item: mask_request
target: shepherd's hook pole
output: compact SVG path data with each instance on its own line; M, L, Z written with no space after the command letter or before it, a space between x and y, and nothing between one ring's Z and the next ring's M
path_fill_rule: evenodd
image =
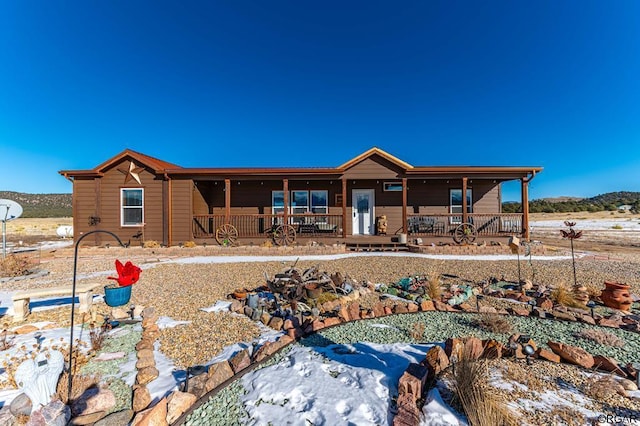
M105 233L113 236L122 247L125 247L119 237L115 234L109 231L103 230L94 230L86 233L79 237L75 244L73 274L72 294L71 311L71 324L69 350L69 372L67 401L70 401L72 389L73 363L74 325L75 294L76 292L77 265L78 251L81 241L86 237L92 234L99 233Z

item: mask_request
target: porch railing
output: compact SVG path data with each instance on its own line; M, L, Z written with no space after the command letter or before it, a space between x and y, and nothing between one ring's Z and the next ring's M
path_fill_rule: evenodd
M474 225L479 236L495 236L518 235L522 235L522 225L523 215L520 213L496 214L481 214L473 213L467 215L467 220ZM462 223L462 214L456 214L432 215L416 214L412 214L408 216L407 228L410 235L440 237L451 236L456 228Z
M193 215L192 232L194 238L214 238L216 229L225 223L229 223L237 229L240 238L247 238L264 237L275 227L284 223L284 216L280 214L249 214L231 215L228 221L225 220L225 215L212 214L208 215ZM333 237L342 235L342 215L328 214L308 214L291 214L287 216L287 222L292 226L300 237Z

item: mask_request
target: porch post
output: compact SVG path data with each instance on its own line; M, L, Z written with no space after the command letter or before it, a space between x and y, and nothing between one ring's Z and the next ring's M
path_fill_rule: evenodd
M288 218L289 198L288 179L283 179L284 205L284 211L283 224L287 224L288 222Z
M405 177L406 178L402 178L402 219L403 224L402 226L404 235L405 233L406 235L408 230L407 221L407 178Z
M225 179L225 223L230 223L231 203L231 186L230 179Z
M343 218L342 223L343 221L342 228L342 237L346 239L347 233L347 182L346 178L342 178L342 212Z
M528 192L528 185L529 179L523 178L521 180L521 201L523 218L522 219L522 233L523 239L528 241L530 237L529 232L529 225L528 227L529 219Z
M468 221L468 206L466 194L467 192L467 184L468 178L466 177L462 177L462 223L467 223Z

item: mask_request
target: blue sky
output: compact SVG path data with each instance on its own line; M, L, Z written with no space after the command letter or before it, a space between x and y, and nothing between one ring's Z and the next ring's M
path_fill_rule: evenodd
M589 196L616 190L640 191L640 2L636 1L390 1L225 1L26 1L2 2L0 14L0 189L34 193L71 192L71 183L56 173L62 169L91 169L127 147L187 167L264 166L336 166L375 145L414 165L532 165L546 168L531 182L530 197ZM517 185L506 186L505 199L518 199Z

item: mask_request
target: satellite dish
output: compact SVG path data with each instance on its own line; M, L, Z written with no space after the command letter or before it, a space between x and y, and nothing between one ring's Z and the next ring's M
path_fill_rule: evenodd
M4 222L19 218L23 212L22 206L16 202L11 200L5 199L0 199L0 221Z

